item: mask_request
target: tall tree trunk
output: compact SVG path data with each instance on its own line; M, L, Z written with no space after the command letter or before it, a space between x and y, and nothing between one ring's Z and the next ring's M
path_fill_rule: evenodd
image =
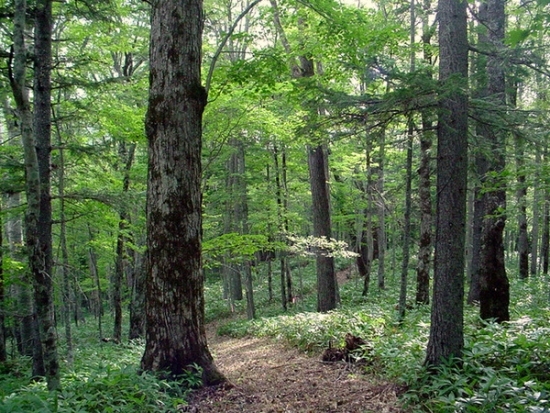
M327 190L326 163L325 151L321 144L314 148L308 146L308 160L313 208L313 236L330 240L331 234L329 195ZM333 257L327 255L326 251L317 251L316 257L317 271L317 283L318 297L317 310L321 312L329 311L336 308L337 302L337 289Z
M240 193L240 182L241 178L240 173L241 163L239 147L240 143L236 138L232 138L229 143L232 152L227 163L227 169L226 188L228 195L225 204L224 233L237 233L241 234L241 224L240 220L241 210L239 191ZM228 253L225 259L225 263L223 269L223 274L228 290L227 292L231 308L233 309L233 302L243 300L243 291L241 269L238 265L232 262L232 258Z
M517 182L516 197L518 212L518 238L517 245L519 260L519 275L520 279L527 279L529 275L529 244L527 214L527 189L525 165L525 142L523 137L518 134L514 134L516 169L516 178ZM517 96L518 86L516 81L513 86L509 88L510 104L514 109L517 105Z
M283 186L281 182L282 171L279 165L279 152L277 144L273 143L273 152L275 171L276 193L277 211L278 223L280 232L284 234L286 227L285 223L286 221L286 215L285 204L283 200L284 193ZM280 253L279 261L280 263L280 271L281 303L283 310L286 311L288 307L288 302L286 290L286 271L287 267L286 263L288 259L285 253Z
M548 273L550 254L550 187L549 189L550 180L545 176L543 188L543 206L542 233L540 245L540 258L542 270L542 274L546 275ZM544 146L544 158L545 162L548 162L548 147Z
M367 137L365 150L366 174L366 185L363 191L365 195L365 201L367 205L363 214L365 221L362 227L361 236L361 242L359 251L360 257L358 257L358 267L360 272L363 277L363 287L362 296L365 297L368 295L372 262L374 258L374 242L372 216L372 206L374 202L373 171L371 160L371 156L372 144L371 140Z
M479 271L480 281L480 316L484 319L494 319L498 322L509 321L509 284L505 269L504 244L504 230L506 218L506 183L502 175L505 169L505 132L499 129L497 125L490 126L484 124L482 136L489 146L488 165L483 195L484 215L481 243L481 258ZM506 96L504 62L498 55L502 50L504 37L505 15L503 0L487 0L487 35L488 43L492 48L494 53L487 58L487 98L503 111L506 102Z
M60 223L59 232L59 238L61 254L62 291L63 319L65 326L65 340L67 359L68 363L72 365L74 358L74 353L71 326L71 306L73 294L70 287L69 255L67 246L66 231L65 200L65 164L63 143L58 132L59 159L58 157L58 186L59 208L59 219Z
M2 201L0 198L0 363L6 362L7 358L6 346L5 325L5 293L4 266L3 261L4 257L4 246L3 242L4 238L3 234L4 232L4 226L2 218Z
M385 139L386 131L382 130L380 134L378 164L377 172L378 174L376 188L378 201L377 202L377 212L378 220L377 224L378 270L377 276L378 288L381 290L385 289L385 254L386 248L385 211L386 207L384 197L384 191L385 143Z
M429 305L430 278L431 255L432 245L432 224L433 218L432 211L431 188L431 149L434 138L432 128L432 119L433 115L428 109L421 112L422 122L422 131L420 137L420 163L418 171L419 179L419 189L420 227L419 248L416 272L417 276L416 283L416 303ZM423 62L431 68L432 63L432 51L431 40L433 33L428 20L429 12L431 5L431 0L424 0L422 20L422 28Z
M42 245L51 229L51 220L47 220L47 206L43 201L49 202L49 149L47 145L49 130L49 112L50 108L48 100L48 113L44 113L44 88L49 92L49 70L42 71L44 64L50 65L47 54L41 55L48 46L41 47L45 38L42 29L44 25L44 3L37 4L35 46L35 69L35 102L35 130L33 135L33 120L27 88L25 84L27 51L25 46L26 4L25 0L17 0L14 21L13 67L10 67L11 71L10 81L19 116L24 153L27 205L25 225L27 254L34 287L34 304L38 313L33 316L32 329L40 328L41 332L33 331L33 377L47 377L49 388L55 389L57 380L52 374L55 369L55 363L47 366L42 345L50 344L47 355L51 356L50 350L55 349L55 331L53 327L53 319L48 318L54 314L50 311L51 297L51 244ZM46 160L48 164L47 176L41 176ZM47 187L41 188L44 179ZM47 362L57 360L54 356ZM46 129L37 131L37 127Z
M166 0L152 3L149 105L146 118L146 129L149 146L149 163L147 201L147 305L146 344L141 363L142 370L168 374L176 377L189 370L193 364L201 366L203 385L213 385L226 380L216 367L207 345L204 323L204 280L201 263L202 208L200 187L201 179L202 114L207 101L206 91L200 82L203 17L202 0Z
M474 172L473 182L471 186L473 191L473 212L471 234L471 251L470 262L468 268L470 285L467 300L468 304L474 304L479 303L481 290L480 277L482 234L484 218L484 207L483 188L487 177L488 163L485 152L484 135L484 129L485 125L481 122L476 122L476 136L477 140L472 151L474 156L473 166ZM487 95L487 69L486 71L487 60L486 55L478 54L474 56L472 72L477 77L473 78L476 80L474 92L476 98L481 99ZM478 19L481 23L487 20L487 2L481 2L479 6L478 15ZM478 31L478 44L487 44L488 42L486 30L481 25Z
M57 351L57 334L55 329L54 312L53 279L52 274L53 262L52 239L52 212L50 188L51 154L51 76L52 54L52 0L38 0L36 4L35 25L34 70L34 129L39 175L39 185L40 207L38 219L38 237L39 255L35 257L36 261L33 265L34 283L34 295L39 326L40 336L42 342L48 390L57 390L60 386L59 363Z
M404 321L406 309L409 258L410 260L411 220L412 198L412 167L413 149L414 127L412 115L409 115L407 137L405 199L404 227L403 236L403 251L398 309L400 322ZM415 68L415 54L414 50L415 46L416 21L415 4L415 0L410 0L410 44L411 48L410 59L410 72L414 74Z
M485 158L480 154L476 152L474 161L476 173L476 179L473 185L473 211L471 235L471 243L472 243L469 269L470 273L470 283L467 301L470 304L479 303L481 287L480 282L481 242L484 213L484 204L482 194L482 183L485 179L484 177L487 168Z
M26 356L32 356L35 347L34 340L35 335L32 329L36 328L36 324L33 319L32 284L29 272L25 271L17 275L17 278L10 288L11 294L15 299L15 305L17 309L13 322L14 323L13 330L16 340L19 353ZM21 262L25 259L23 249L23 226L22 219L18 216L8 216L6 224L6 237L10 258ZM3 106L4 116L7 124L9 143L11 145L21 145L17 138L21 133L23 125L16 119L17 115L11 108L8 101L6 99ZM5 205L8 210L14 210L21 207L21 193L15 191L5 195Z
M129 318L130 323L129 334L129 340L132 340L145 337L145 306L146 284L145 282L147 270L145 266L146 264L139 254L136 254L136 257L134 265L135 270L132 278L130 311Z
M102 291L99 272L98 267L97 258L94 250L91 244L93 240L93 233L90 224L87 224L88 228L90 244L88 248L89 263L90 273L92 280L95 284L96 289L95 294L95 300L91 300L95 302L95 313L98 319L98 334L100 341L103 337L103 326L102 322L103 318L103 297Z
M533 194L533 201L532 208L533 214L532 218L531 239L531 253L530 274L533 276L537 274L538 266L539 242L540 200L541 184L540 180L541 160L541 151L536 149L535 160L535 174Z
M282 202L283 219L282 221L284 234L289 234L289 222L287 213L289 209L288 201L289 197L287 171L287 152L284 144L281 148L281 184L283 193ZM293 284L289 261L289 257L285 257L284 261L283 270L286 286L285 290L288 304L293 302Z
M467 106L468 46L467 31L466 2L459 0L439 0L438 8L439 22L439 38L440 54L439 79L442 84L450 86L450 91L439 97L437 176L436 232L434 266L434 286L432 306L430 334L427 349L426 364L432 366L440 365L447 358L461 356L464 344L463 331L464 258L466 212L468 129Z
M410 256L411 220L412 198L412 178L413 138L413 126L412 119L409 119L407 146L406 169L405 202L404 227L403 230L403 252L401 274L399 301L398 306L399 316L399 320L403 320L405 316L406 306L409 260ZM410 2L414 5L414 0Z
M313 236L330 239L331 232L329 191L327 186L328 178L328 166L325 151L322 143L314 147L308 144L308 164L313 206ZM338 297L338 287L334 267L334 259L319 251L316 256L317 276L318 301L317 310L323 312L336 308ZM276 0L270 0L273 11L274 23L279 33L281 42L288 56L292 78L306 78L314 76L314 62L307 56L292 57L292 51L280 21L280 17ZM303 21L299 21L298 26L303 25Z
M113 295L114 321L113 340L119 344L122 340L122 286L125 270L125 264L127 261L126 252L126 245L129 214L125 199L120 207L118 231L116 247L115 270L113 280ZM127 195L130 187L130 173L134 158L136 143L131 143L128 149L125 142L119 143L119 157L123 164L123 180L122 191L123 195Z

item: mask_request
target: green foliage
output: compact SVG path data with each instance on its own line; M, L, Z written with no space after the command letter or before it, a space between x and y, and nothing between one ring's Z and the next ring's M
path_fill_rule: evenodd
M394 305L397 301L395 280L388 279L388 290L375 293L367 300L360 295L360 287L353 280L343 285L341 291L343 305L340 309L324 314L313 312L293 311L252 321L236 320L221 326L218 333L236 336L252 335L272 337L284 341L303 350L317 353L330 346L341 346L346 332L361 337L367 342L362 355L365 371L404 384L408 389L402 400L413 411L448 412L544 412L550 410L550 329L547 322L550 312L544 278L524 283L512 279L513 304L512 313L517 315L513 321L504 325L482 322L478 317L477 307L466 307L466 340L463 358L459 360L450 360L435 369L428 370L423 365L429 332L430 306L421 306L410 309L402 323L397 322Z
M280 250L287 247L284 243L278 242L270 242L266 236L249 234L241 235L237 233L227 233L206 241L203 244L203 252L205 255L206 265L215 265L218 260L222 258L232 257L235 261L240 262L252 259L255 253L262 251L271 251Z
M75 363L72 367L64 366L62 376L62 391L57 394L48 392L44 382L28 383L30 360L25 358L16 359L5 365L0 369L0 413L41 412L45 413L108 412L130 413L141 412L173 412L186 405L186 398L190 390L200 386L202 374L199 366L189 366L188 372L175 380L163 380L150 373L138 372L138 363L144 350L144 343L140 341L119 345L101 342L95 337L96 333L85 326L82 330L76 330L75 340L76 345Z

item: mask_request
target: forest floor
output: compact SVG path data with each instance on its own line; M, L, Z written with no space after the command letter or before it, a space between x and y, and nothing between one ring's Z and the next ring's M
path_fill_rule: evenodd
M203 388L192 393L187 411L195 413L325 413L360 413L371 412L384 413L405 412L398 402L398 394L404 390L398 384L385 382L375 376L364 374L360 365L343 361L335 362L322 362L320 354L310 355L272 339L247 337L243 338L220 337L216 333L217 324L209 324L207 330L209 347L215 359L216 365L231 384L221 387Z
M244 412L257 413L359 413L370 412L385 413L404 412L398 402L397 396L402 389L397 384L385 382L373 376L363 374L360 366L342 361L338 362L322 362L320 355L312 356L269 339L248 338L229 338L209 335L209 346L214 356L217 366L229 380L230 385L219 387L199 389L192 394L187 411L198 413L240 413Z

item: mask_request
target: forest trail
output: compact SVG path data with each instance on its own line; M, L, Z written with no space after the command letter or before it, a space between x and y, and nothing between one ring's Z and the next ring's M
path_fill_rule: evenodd
M210 326L208 335L209 346L218 367L228 378L231 386L219 388L204 388L193 393L186 411L197 413L240 413L244 412L257 413L359 413L370 412L385 413L404 412L397 402L397 394L400 390L396 384L383 382L372 376L362 374L360 367L346 362L326 363L321 361L320 355L310 356L274 340L254 338L228 338L215 335L215 329Z

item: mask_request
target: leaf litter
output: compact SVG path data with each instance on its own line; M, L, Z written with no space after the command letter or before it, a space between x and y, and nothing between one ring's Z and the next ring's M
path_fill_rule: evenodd
M186 411L197 413L336 413L404 413L408 411L399 404L398 395L404 391L403 387L394 383L384 381L372 375L364 374L360 365L344 361L334 362L322 362L319 354L312 356L271 339L250 337L240 338L219 337L209 328L209 347L215 359L217 366L229 380L229 384L219 387L206 387L192 393Z

